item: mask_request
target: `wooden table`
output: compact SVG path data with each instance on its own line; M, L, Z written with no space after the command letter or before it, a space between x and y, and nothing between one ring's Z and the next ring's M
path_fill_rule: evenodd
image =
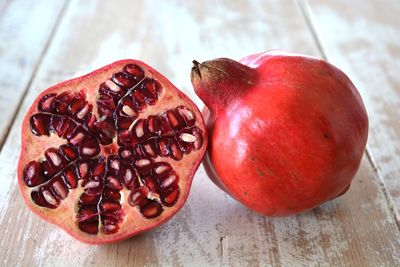
M377 1L324 1L320 0L300 1L99 1L0 0L0 216L0 265L5 266L144 266L400 266L400 160L400 0ZM190 83L189 74L192 59L203 60L224 56L239 59L245 55L273 48L295 51L325 58L345 71L358 87L368 110L370 122L369 141L361 167L348 193L307 213L287 218L265 218L252 213L222 192L211 183L201 167L196 175L191 194L184 208L175 217L162 227L122 243L103 246L90 246L76 241L62 231L33 215L24 205L17 185L16 168L20 147L20 129L23 116L38 93L49 86L68 78L84 74L105 64L124 58L135 58L143 60L159 70L200 105L200 100L195 96Z

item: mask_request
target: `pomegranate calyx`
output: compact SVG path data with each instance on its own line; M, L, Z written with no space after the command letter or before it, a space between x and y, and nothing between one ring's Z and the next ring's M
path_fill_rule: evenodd
M254 69L231 59L225 58L219 58L201 63L193 59L193 66L191 72L191 80L197 95L201 98L212 113L217 113L222 110L223 110L233 102L238 99L247 91L250 86L256 82L256 73ZM232 91L231 87L235 87L236 90Z

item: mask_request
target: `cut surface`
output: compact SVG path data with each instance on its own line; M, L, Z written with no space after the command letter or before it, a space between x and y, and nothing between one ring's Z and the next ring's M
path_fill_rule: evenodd
M32 210L47 220L60 226L76 238L89 243L105 243L125 239L138 233L152 228L166 221L181 208L187 198L193 176L204 154L207 144L207 138L202 117L196 106L165 78L150 67L139 61L126 60L116 62L85 76L62 83L46 90L36 99L25 118L22 129L22 148L18 171L19 182L25 201Z

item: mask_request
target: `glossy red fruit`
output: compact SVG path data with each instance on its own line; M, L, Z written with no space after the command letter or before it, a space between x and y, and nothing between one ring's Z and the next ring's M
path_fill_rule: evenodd
M277 51L272 51L246 57L238 62L227 58L221 58L201 63L195 62L192 71L192 82L197 94L204 102L210 111L207 123L209 130L209 149L205 159L205 166L208 174L216 184L250 209L267 216L281 216L299 213L313 208L344 193L348 188L359 167L367 139L368 129L368 119L361 97L352 83L344 73L327 62L313 57Z
M167 221L182 207L188 196L194 174L206 150L207 140L203 118L194 103L159 73L144 63L133 60L122 60L106 66L87 75L58 84L46 90L38 96L26 115L22 127L22 147L18 169L18 180L21 191L27 205L37 214L46 220L59 226L76 238L84 242L96 244L113 242L125 239L155 227Z

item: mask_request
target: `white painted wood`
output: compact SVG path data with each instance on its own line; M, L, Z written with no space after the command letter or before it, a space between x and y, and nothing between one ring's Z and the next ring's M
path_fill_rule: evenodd
M12 0L0 0L0 15L2 14L7 7L11 1Z
M219 56L238 58L251 53L273 48L280 48L315 55L319 53L299 9L294 1L244 1L174 2L96 1L72 1L48 51L44 57L0 155L1 168L0 173L0 224L3 230L0 234L0 256L3 265L74 266L283 266L392 266L400 265L400 234L392 217L375 173L366 158L349 192L342 197L330 202L311 212L292 217L280 218L266 218L252 213L223 193L208 180L202 167L197 173L188 202L178 214L164 226L121 243L104 246L89 246L76 241L60 230L36 217L23 204L16 182L16 164L20 147L19 132L23 115L37 94L44 88L64 79L90 71L102 65L121 58L130 57L141 59L165 74L179 87L200 103L192 91L189 78L192 59L203 60Z
M18 108L18 105L27 87L44 50L49 39L58 17L63 7L64 1L47 1L43 0L37 1L15 0L11 1L3 0L0 4L0 89L2 93L0 95L0 150L4 138L12 122L13 117Z
M368 149L372 162L374 163L392 202L400 226L400 115L400 33L400 1L327 1L309 0L309 7L317 34L329 60L344 70L351 78L361 93L369 115L370 127Z

